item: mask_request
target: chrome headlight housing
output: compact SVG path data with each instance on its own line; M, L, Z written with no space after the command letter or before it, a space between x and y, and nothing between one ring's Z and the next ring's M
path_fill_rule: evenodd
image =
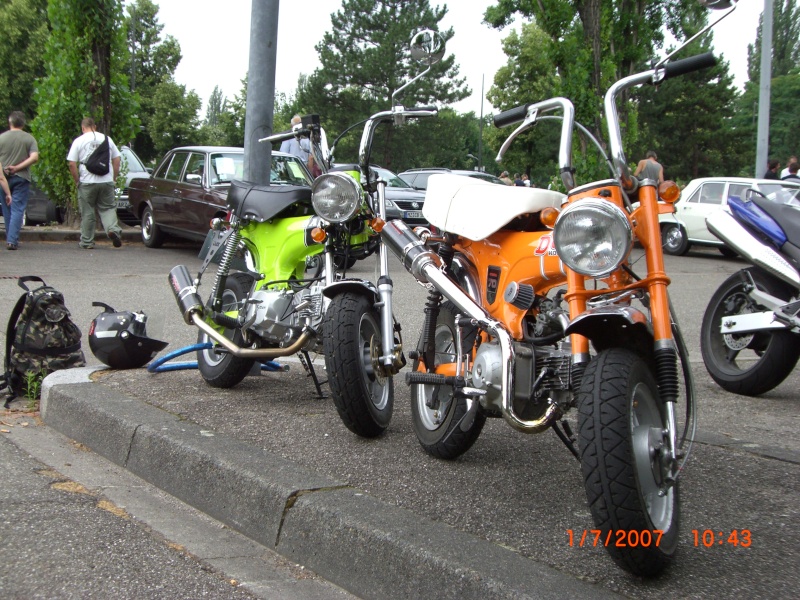
M555 224L553 238L559 257L565 265L574 271L583 275L593 277L602 277L614 271L628 256L632 247L632 230L628 218L620 208L609 201L598 198L587 198L574 202L561 212Z
M359 209L362 199L362 190L360 184L349 174L342 172L333 172L319 175L314 182L312 189L312 205L317 215L331 223L341 223L352 219Z

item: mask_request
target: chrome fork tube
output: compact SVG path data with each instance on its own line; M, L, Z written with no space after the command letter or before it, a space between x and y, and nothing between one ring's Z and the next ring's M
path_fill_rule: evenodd
M389 275L389 257L387 248L381 239L377 254L378 260L379 277L377 286L379 297L382 344L380 362L387 367L393 367L396 354L394 340L394 326L392 297L393 293L393 285ZM378 201L377 212L381 220L386 221L385 191L387 183L379 178L377 182L377 191Z

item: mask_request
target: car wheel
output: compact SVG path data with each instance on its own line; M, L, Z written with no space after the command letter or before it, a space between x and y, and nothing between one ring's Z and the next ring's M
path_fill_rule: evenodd
M164 243L164 234L156 223L152 210L149 206L144 209L141 224L142 224L141 231L144 245L149 248L159 248Z
M677 224L667 224L662 231L662 240L664 252L671 255L682 256L688 252L690 246L685 229L681 226Z

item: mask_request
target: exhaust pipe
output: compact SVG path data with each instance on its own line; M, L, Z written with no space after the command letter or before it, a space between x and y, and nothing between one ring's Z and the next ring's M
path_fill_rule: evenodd
M760 242L728 212L719 211L706 218L706 223L709 230L717 237L751 263L762 268L768 272L800 290L800 274L775 250Z
M231 354L239 358L270 359L293 355L301 350L315 335L311 329L305 329L294 343L284 348L242 348L227 338L205 321L203 304L187 268L181 264L171 270L168 279L184 319L187 324L196 326Z
M381 233L381 238L389 249L399 258L403 265L416 279L432 285L449 300L466 316L472 319L498 339L503 357L503 368L501 382L503 393L501 410L504 418L513 428L526 433L538 433L547 429L563 414L555 403L549 406L541 418L533 420L524 420L518 417L513 408L515 354L511 336L503 324L492 317L448 278L441 268L442 264L441 258L434 252L425 247L424 243L402 220L393 220L385 225Z

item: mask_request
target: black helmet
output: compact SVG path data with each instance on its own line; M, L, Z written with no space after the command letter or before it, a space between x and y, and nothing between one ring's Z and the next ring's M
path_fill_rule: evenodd
M93 302L92 306L99 306L105 309L92 321L89 332L89 343L91 351L98 360L111 367L117 369L139 368L145 365L160 351L167 346L167 342L148 338L145 329L147 317L143 312L118 312L110 306L101 302Z

